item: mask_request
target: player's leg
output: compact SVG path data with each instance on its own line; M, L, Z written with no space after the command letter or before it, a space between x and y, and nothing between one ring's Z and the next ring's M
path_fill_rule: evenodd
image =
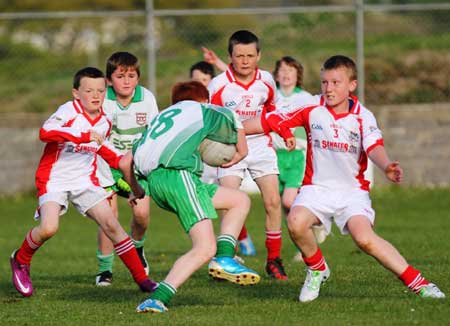
M40 247L57 232L59 224L59 217L62 207L58 202L48 201L41 204L39 209L40 223L39 225L28 232L20 248L14 251L11 256L10 261L12 272L12 277L13 283L17 291L26 297L33 295L33 289L30 274L30 267L33 256Z
M147 194L145 197L137 201L137 205L133 206L133 217L131 221L131 236L134 244L138 252L139 257L142 263L147 274L149 273L149 265L147 260L145 256L144 245L146 238L146 233L148 226L150 218L150 198Z
M424 297L443 298L446 296L437 287L422 276L420 272L412 267L392 244L379 236L374 232L371 221L364 215L351 216L347 223L348 230L354 241L361 250L375 258L380 264L400 278L406 286L416 293Z
M233 258L235 253L236 243L236 238L242 228L249 211L251 203L247 194L239 190L223 187L219 187L213 197L213 202L215 209L224 210L221 223L220 233L217 239L217 252L214 259L209 263L209 274L215 278L224 279L237 284L244 285L255 284L259 282L260 278L256 272L242 265Z
M321 223L325 226L328 232L331 228L331 217L334 212L333 207L329 207L329 203L331 195L325 192L321 189L317 189L313 186L307 186L301 188L300 192L293 204L287 219L289 233L292 240L297 247L302 252L304 261L307 266L306 278L298 299L302 302L312 301L319 296L321 284L329 278L330 272L325 260L317 243L312 227Z
M196 271L200 268L213 257L216 251L215 238L212 222L210 219L203 219L192 226L189 233L192 243L192 249L177 259L165 279L159 285L155 292L151 294L149 298L140 304L137 308L137 312L162 312L167 311L167 306L176 293L177 289Z
M256 255L256 249L244 223L237 237L239 246L240 253L245 256L252 256ZM220 178L219 183L221 186L233 189L239 189L242 183L242 177L235 175L228 175ZM244 175L244 172L241 173Z
M138 284L142 291L151 292L156 288L157 284L148 279L143 266L140 260L136 250L130 238L119 223L117 219L113 216L113 212L106 199L104 199L93 206L86 211L86 214L94 220L101 227L104 232L112 241L116 253L130 271L136 283Z
M265 219L265 227L266 239L265 244L267 251L266 271L270 277L281 280L287 280L287 276L282 263L281 256L282 235L281 224L281 202L278 183L278 174L269 174L256 178L255 181L259 188L261 193L266 214Z
M98 227L98 249L96 254L97 258L98 266L98 272L96 276L95 284L98 286L107 286L111 285L112 281L113 274L114 251L114 247L112 242L108 236L103 232L102 228ZM113 212L115 218L118 219L118 196L115 192L109 200L109 203Z

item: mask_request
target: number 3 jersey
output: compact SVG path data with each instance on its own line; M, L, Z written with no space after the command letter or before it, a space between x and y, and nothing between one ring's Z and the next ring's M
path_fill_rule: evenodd
M107 141L100 145L90 139L90 130L94 131L106 139L111 129L111 123L102 112L97 118L91 119L83 110L79 101L71 101L62 105L44 124L40 130L40 139L47 143L35 176L38 197L48 192L56 192L87 188L93 185L100 185L96 176L97 162L97 154L104 158L111 166L118 168L118 163L121 157L121 153L115 150L112 144Z
M237 144L237 128L241 129L242 125L233 112L224 108L208 104L203 104L193 101L181 101L169 107L157 115L148 128L144 136L133 146L134 161L136 170L144 176L148 176L151 171L161 167L188 171L200 175L203 169L203 163L200 157L198 147L204 138L228 144Z
M381 132L377 125L374 115L361 104L354 95L349 98L349 113L337 114L325 105L324 98L320 98L321 105L308 105L300 107L285 113L274 112L267 115L266 120L271 129L277 132L283 129L299 126L304 126L307 136L307 152L306 167L303 185L317 185L335 189L359 188L368 191L370 182L364 178L364 173L367 167L368 155L372 149L379 145L384 146Z

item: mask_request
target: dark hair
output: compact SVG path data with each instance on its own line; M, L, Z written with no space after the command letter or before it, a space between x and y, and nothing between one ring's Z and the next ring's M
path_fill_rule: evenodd
M323 65L322 70L331 70L343 67L347 69L348 71L350 80L356 80L357 78L357 70L355 62L350 58L342 55L337 55L331 57L325 61Z
M115 70L119 67L127 68L131 68L135 70L140 78L140 66L138 58L132 54L128 52L114 52L108 59L106 65L106 78L110 79Z
M210 75L212 79L215 75L214 65L213 67L213 65L205 61L201 61L194 64L190 67L190 78L192 78L193 72L194 70L198 70L205 74Z
M190 100L202 102L209 99L209 93L207 89L204 85L197 81L189 81L187 82L180 82L174 85L172 89L172 104L185 100Z
M97 68L93 67L85 67L76 72L73 79L73 87L74 89L78 89L80 85L81 79L85 77L92 78L105 78L105 76L103 72Z
M277 75L281 65L283 62L287 65L291 67L294 67L297 71L297 79L296 86L298 87L302 87L303 83L303 73L304 69L301 63L292 57L288 56L285 56L280 59L276 61L275 69L273 73L275 80L277 77ZM276 82L277 86L279 86L279 82L277 80Z
M228 48L228 52L231 57L233 50L233 49L236 44L250 44L254 43L256 44L257 52L259 53L260 51L259 40L257 36L251 32L247 30L239 30L232 34L230 38L229 37Z

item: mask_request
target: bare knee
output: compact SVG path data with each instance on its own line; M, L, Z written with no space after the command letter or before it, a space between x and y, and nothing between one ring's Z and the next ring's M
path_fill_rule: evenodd
M296 214L289 214L287 218L287 222L288 230L291 235L295 237L300 237L307 232L311 228L312 224L312 223L307 220L302 218Z
M271 212L278 211L280 208L281 204L281 200L279 196L272 196L274 197L264 198L264 206L267 212Z
M58 229L58 224L45 224L39 226L39 236L41 237L42 241L45 241L49 239L55 235Z
M366 235L353 235L353 238L356 245L363 251L369 254L373 253L375 249L375 235L370 235L364 234Z
M292 202L290 198L283 197L282 199L282 203L283 207L287 210L289 210L291 207Z

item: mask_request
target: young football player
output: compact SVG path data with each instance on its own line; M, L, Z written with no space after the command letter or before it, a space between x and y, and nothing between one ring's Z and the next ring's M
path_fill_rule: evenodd
M109 140L122 155L131 150L132 146L142 135L150 121L158 114L158 107L154 96L150 91L139 84L140 68L138 58L129 52L116 52L109 57L106 64L106 77L109 84L103 106L106 115L112 123L112 129ZM149 270L149 266L145 256L144 247L150 212L150 198L147 190L146 196L137 202L132 208L131 231L131 237L147 274ZM112 242L99 227L98 236L98 248L97 252L98 270L95 281L97 286L108 286L112 284L114 255ZM102 186L113 191L110 203L116 217L118 219L118 195L128 198L130 190L129 186L123 179L120 171L109 166L100 160L98 177ZM146 189L146 179L138 178L139 183Z
M229 57L231 62L227 70L213 79L209 85L211 103L223 106L236 112L242 121L275 110L276 85L270 73L266 71L259 70L257 65L261 56L258 37L248 30L241 30L234 33L229 39L228 48ZM247 136L249 154L245 159L230 168L220 168L218 174L221 185L237 189L240 185L247 170L258 186L262 195L266 216L265 230L266 236L265 244L267 249L266 271L270 277L281 280L286 280L287 278L281 258L281 202L278 190L278 170L276 153L271 146L270 139L266 134ZM254 254L254 252L248 253L242 250L245 246L245 242L250 242L245 229L239 235L241 254Z
M312 226L323 224L329 233L333 220L342 234L349 234L360 249L373 257L384 267L392 272L410 289L422 297L437 298L445 298L445 294L435 285L422 276L420 272L410 265L394 246L375 233L373 229L375 217L369 194L369 181L363 177L369 159L384 172L387 179L395 183L401 183L404 173L398 162L390 160L385 149L382 135L373 114L361 104L353 94L357 86L356 66L352 59L338 54L326 60L321 71L321 90L320 105L306 105L286 114L270 113L262 118L261 122L266 132L271 130L281 134L288 144L292 145L296 141L289 128L303 126L306 130L308 143L306 171L302 186L293 204L288 217L288 229L291 237L303 254L304 261L308 267L305 281L299 296L301 303L315 300L319 295L321 284L330 277L330 269L313 235Z
M215 74L214 66L211 64L205 61L199 61L191 66L190 69L190 79L194 81L197 81L201 83L207 88L209 84L213 78L214 78Z
M236 144L236 153L232 160L223 166L232 166L247 155L247 145L242 125L232 111L219 107L206 104L208 100L208 91L201 83L194 81L176 84L172 91L172 106L164 110L155 118L142 139L133 147L133 160L136 171L147 178L151 195L154 201L161 207L176 214L182 226L191 239L193 247L175 262L171 270L152 295L137 307L137 312L165 312L168 304L178 289L196 270L209 261L209 274L215 278L224 279L240 285L256 284L261 279L257 273L233 260L237 238L250 208L250 199L244 192L212 184L202 183L199 178L203 166L198 149L199 145L205 138L229 144ZM212 220L217 217L215 209L225 210L220 227L220 235L215 239ZM134 194L142 193L142 189L133 189ZM133 171L133 164L130 164L129 171Z
M101 155L113 168L119 168L122 155L115 150L111 143L105 140L111 129L111 124L103 113L102 107L106 86L104 74L96 68L86 67L75 73L72 92L75 99L62 105L44 124L40 130L40 138L46 145L36 173L36 186L39 199L39 206L35 218L40 221L39 226L32 228L27 234L20 248L14 251L10 259L13 283L18 292L27 297L33 295L33 288L30 276L30 266L32 258L39 248L57 232L59 225L59 216L65 213L70 201L80 213L94 220L111 240L118 255L130 271L135 281L143 291L152 292L157 284L148 279L132 241L115 218L107 199L110 195L99 184L96 174L97 155Z

